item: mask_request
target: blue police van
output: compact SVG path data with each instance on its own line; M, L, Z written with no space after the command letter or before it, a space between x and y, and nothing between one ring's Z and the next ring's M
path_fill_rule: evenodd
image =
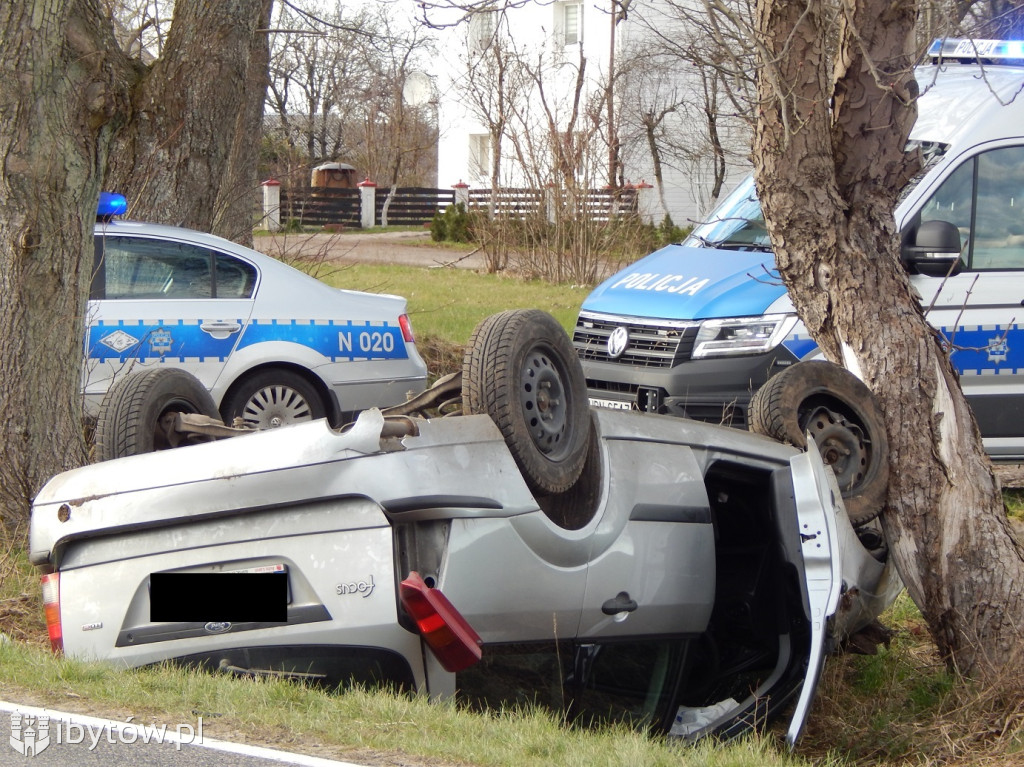
M178 368L198 378L227 424L240 417L246 425L259 428L326 417L336 423L365 408L396 405L425 387L426 367L416 348L404 298L336 289L266 255L213 235L174 227L114 219L127 208L123 195L102 195L95 228L95 258L86 322L83 386L86 412L96 414L108 389L127 375L157 369Z
M1024 42L974 40L938 40L930 50L931 64L918 68L917 79L923 86L910 143L924 153L925 169L894 211L903 242L902 258L932 325L945 336L989 453L995 459L1024 461L1024 93ZM780 280L772 278L773 255L752 179L747 177L683 243L661 249L606 280L582 303L573 342L582 360L592 405L658 412L745 427L751 395L771 377L799 361L821 356L799 320Z

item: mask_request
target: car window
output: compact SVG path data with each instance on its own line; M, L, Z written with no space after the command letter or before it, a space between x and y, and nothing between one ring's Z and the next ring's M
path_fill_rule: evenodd
M240 260L224 254L217 254L215 260L215 294L217 298L238 299L251 298L256 281L256 271L253 266Z
M93 290L93 294L109 299L177 299L250 298L256 281L255 267L225 254L216 254L202 247L169 241L144 238L106 237L101 240L100 265L95 278L102 281L102 291Z
M955 224L960 230L966 269L975 271L1024 269L1024 147L1016 146L996 149L981 154L965 162L949 176L922 209L921 221L942 220Z

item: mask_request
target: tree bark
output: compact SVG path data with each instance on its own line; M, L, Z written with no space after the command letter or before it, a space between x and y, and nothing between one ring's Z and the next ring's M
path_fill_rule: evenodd
M80 385L86 300L92 260L94 211L108 161L107 189L112 179L134 199L133 212L142 217L214 231L237 239L251 237L254 209L256 155L269 56L265 33L273 0L226 0L179 3L163 57L147 70L120 52L111 20L98 0L0 0L0 155L4 162L0 199L0 528L12 529L27 520L29 500L49 476L84 462Z
M93 221L107 143L127 107L127 84L120 75L122 62L109 20L105 21L97 0L6 2L0 4L0 154L4 160L0 199L0 512L7 531L27 520L28 500L50 474L81 464L84 457L80 395L84 300L90 275Z
M177 3L163 55L142 76L133 98L132 124L120 135L110 154L108 182L128 196L131 217L188 227L250 242L255 208L257 135L266 90L269 43L266 33L272 0L192 0Z
M759 110L754 151L757 185L780 273L800 316L827 357L855 371L878 396L887 421L891 463L889 496L883 522L895 561L912 598L921 609L937 647L952 668L973 676L996 675L1013 663L1021 643L1024 608L1024 554L1009 530L1000 494L975 423L948 357L928 324L901 265L893 215L897 195L915 168L902 152L916 115L912 49L916 4L902 0L845 0L840 7L842 21L834 57L829 57L824 3L758 0L757 21L761 47L758 77Z

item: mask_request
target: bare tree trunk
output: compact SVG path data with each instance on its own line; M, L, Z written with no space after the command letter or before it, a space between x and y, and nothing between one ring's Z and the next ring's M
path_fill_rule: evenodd
M896 562L911 595L924 614L936 644L951 666L968 675L995 676L1018 658L1024 609L1024 555L1008 528L1001 499L977 429L948 358L928 324L899 263L893 211L898 193L912 170L902 151L916 114L913 102L918 92L911 68L915 3L884 0L845 0L834 69L827 58L825 4L758 0L757 23L762 48L758 79L760 104L754 151L757 182L780 273L808 330L828 356L859 373L879 398L887 418L891 463L889 499L883 520Z
M80 395L84 300L90 275L94 214L99 191L108 135L127 106L127 85L115 74L122 61L109 21L104 26L98 0L69 0L65 2L3 2L0 6L0 155L5 160L0 188L0 482L0 532L27 520L28 501L50 474L80 464L84 457Z
M236 237L252 228L256 185L254 155L255 133L241 132L251 130L258 109L262 115L269 55L265 30L272 0L192 0L177 3L163 56L145 74L135 94L131 126L122 133L111 155L108 179L128 196L132 216ZM252 202L247 214L238 200Z

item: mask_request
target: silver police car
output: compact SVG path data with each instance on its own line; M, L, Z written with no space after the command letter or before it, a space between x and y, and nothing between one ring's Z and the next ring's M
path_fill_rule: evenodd
M268 256L213 235L166 226L113 219L127 208L123 195L102 195L95 230L95 258L87 319L83 388L87 412L96 413L106 392L119 379L146 370L176 368L195 376L212 397L212 404L228 424L239 417L253 427L265 427L326 417L334 423L366 408L391 406L424 389L427 368L417 352L404 298L336 289ZM191 404L198 413L209 409L208 401Z

